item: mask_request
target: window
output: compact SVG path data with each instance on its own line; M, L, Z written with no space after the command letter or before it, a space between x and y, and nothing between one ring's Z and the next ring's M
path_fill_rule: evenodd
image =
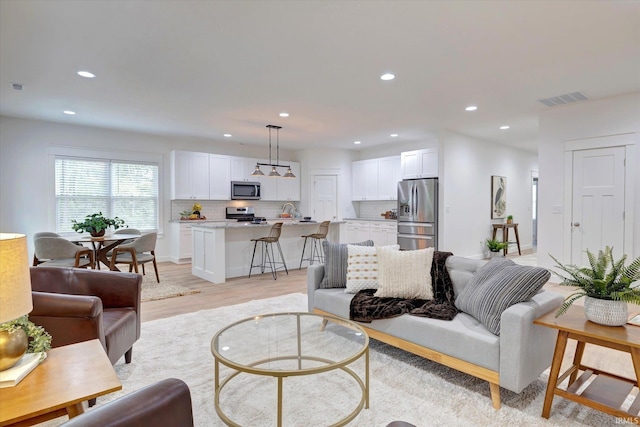
M80 220L89 214L101 212L109 218L118 217L124 220L127 227L143 230L158 230L158 163L133 162L117 160L64 157L56 156L55 161L56 225L56 231L60 233L72 232L72 220Z

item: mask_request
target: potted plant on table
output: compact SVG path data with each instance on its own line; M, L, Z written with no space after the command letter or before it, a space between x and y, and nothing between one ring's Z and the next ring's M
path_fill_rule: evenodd
M28 319L28 315L24 315L14 320L8 321L0 324L0 334L5 340L11 334L13 334L17 332L27 337L28 342L27 353L41 353L41 360L45 357L44 353L50 350L52 337L44 328L36 325ZM4 369L6 367L2 366L0 370ZM7 334L5 338L3 334ZM24 351L24 347L22 347L22 351Z
M556 317L564 314L573 303L580 298L585 297L585 317L593 322L609 326L617 326L624 325L628 318L627 303L640 304L640 286L631 286L635 282L640 280L640 257L636 258L632 263L625 267L626 255L617 261L613 259L612 248L607 246L604 251L599 251L597 257L587 249L587 255L589 262L589 267L580 267L573 265L564 265L550 255L562 272L568 274L557 273L563 280L560 285L577 287L576 291L567 297L556 313Z
M508 224L512 224L513 222L513 215L508 215L506 218L506 223Z
M79 222L75 220L72 220L72 228L79 233L86 232L90 233L92 237L100 237L104 235L107 228L111 226L116 230L124 226L125 222L116 216L113 219L105 217L102 212L87 215L83 221Z

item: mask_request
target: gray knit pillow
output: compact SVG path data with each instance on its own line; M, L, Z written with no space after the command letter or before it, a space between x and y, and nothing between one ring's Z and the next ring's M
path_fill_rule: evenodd
M458 296L455 301L456 307L463 312L471 315L481 322L487 329L496 335L500 335L500 321L502 312L512 305L529 300L540 290L550 277L549 271L543 268L518 265L506 258L496 257L491 260L475 273L462 292Z
M342 244L329 242L325 240L321 243L324 251L324 277L319 286L320 289L333 288L346 288L348 256L348 244ZM371 239L363 242L349 244L363 246L374 246L374 243Z

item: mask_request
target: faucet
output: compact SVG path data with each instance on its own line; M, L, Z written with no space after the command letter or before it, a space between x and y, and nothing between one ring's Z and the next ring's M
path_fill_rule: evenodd
M291 213L293 214L296 210L296 208L294 204L287 202L288 203L284 203L282 207L282 212L283 214L286 213L287 206L291 208Z

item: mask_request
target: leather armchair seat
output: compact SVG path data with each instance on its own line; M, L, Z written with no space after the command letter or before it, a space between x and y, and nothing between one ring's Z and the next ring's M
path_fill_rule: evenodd
M124 355L126 364L131 362L133 344L139 339L141 323L140 314L142 275L116 272L39 266L31 268L33 309L28 318L37 325L44 327L52 336L52 347L57 347L93 339L99 339L113 365Z
M189 388L184 382L177 378L166 379L141 389L71 419L62 425L66 427L139 427L144 426L165 427L193 427L192 403Z

